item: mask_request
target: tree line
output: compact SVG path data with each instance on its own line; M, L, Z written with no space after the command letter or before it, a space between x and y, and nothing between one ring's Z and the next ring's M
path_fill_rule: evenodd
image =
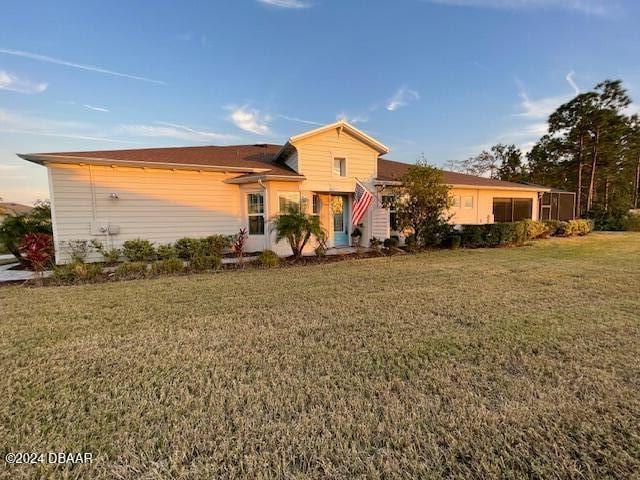
M449 162L448 166L458 171L510 181L531 183L570 191L576 193L575 216L593 218L601 222L614 222L621 218L631 209L640 208L640 120L637 114L628 114L628 108L632 101L621 80L607 80L598 84L590 91L579 94L556 109L548 118L548 130L525 156L515 145L498 144L476 156L460 161Z

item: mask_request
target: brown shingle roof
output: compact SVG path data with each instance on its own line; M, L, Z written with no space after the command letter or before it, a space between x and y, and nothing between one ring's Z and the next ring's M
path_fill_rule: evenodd
M276 156L283 146L272 144L254 144L252 145L179 147L72 152L62 152L39 154L82 158L155 164L166 164L226 167L264 168L270 170L263 173L269 175L278 175L295 176L300 175L284 164L276 161ZM444 171L444 182L448 184L487 187L533 188L532 186L475 176L454 172ZM409 169L410 164L379 158L378 163L378 180L385 181L392 181L397 180Z
M10 202L0 202L0 215L4 214L5 215L15 216L29 213L33 208L33 207L21 204Z
M524 188L531 189L536 187L530 185L522 184L481 177L455 172L447 171L443 171L443 182L450 185L467 185L481 187ZM397 181L405 174L410 166L410 164L379 158L378 161L378 180L387 181ZM546 187L540 187L542 190Z
M276 155L282 147L274 144L256 144L252 145L218 146L203 146L158 148L73 152L61 152L42 154L81 158L148 163L174 164L229 167L265 168L270 170L264 174L283 175L298 175L295 171L281 163L273 163Z

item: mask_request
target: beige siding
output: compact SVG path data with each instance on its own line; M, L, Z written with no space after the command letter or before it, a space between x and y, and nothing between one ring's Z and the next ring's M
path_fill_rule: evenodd
M360 141L344 130L340 133L337 128L296 142L294 145L298 152L298 171L308 179L303 184L303 190L317 191L354 192L356 178L365 183L370 183L377 175L377 164L378 152ZM346 158L346 178L333 174L333 161L335 157Z
M171 242L185 236L202 237L213 234L235 234L241 226L240 194L238 186L226 184L222 181L233 176L215 172L133 168L129 167L88 166L55 164L50 166L51 190L55 206L54 226L58 263L68 262L69 257L62 247L65 241L77 239L95 239L119 247L123 241L140 237L159 244ZM92 223L99 225L108 224L119 228L118 235L99 235ZM112 193L117 194L118 199L109 198Z
M493 198L529 198L533 200L532 219L538 219L538 211L539 205L537 192L531 191L491 189L479 189L455 187L451 190L450 195L464 197L469 196L473 197L473 208L458 207L452 207L449 213L453 215L450 221L453 224L478 224L493 223Z

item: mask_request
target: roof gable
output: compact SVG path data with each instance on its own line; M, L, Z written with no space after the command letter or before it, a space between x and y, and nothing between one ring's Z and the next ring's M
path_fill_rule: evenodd
M314 129L291 137L287 143L295 145L295 143L324 133L333 130L345 131L361 142L376 150L381 155L389 152L389 148L377 140L343 120L337 122Z

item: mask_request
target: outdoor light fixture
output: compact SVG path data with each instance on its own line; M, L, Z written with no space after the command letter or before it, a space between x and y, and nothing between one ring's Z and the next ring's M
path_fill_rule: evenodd
M108 196L113 200L117 200L119 197L117 193L112 193Z

